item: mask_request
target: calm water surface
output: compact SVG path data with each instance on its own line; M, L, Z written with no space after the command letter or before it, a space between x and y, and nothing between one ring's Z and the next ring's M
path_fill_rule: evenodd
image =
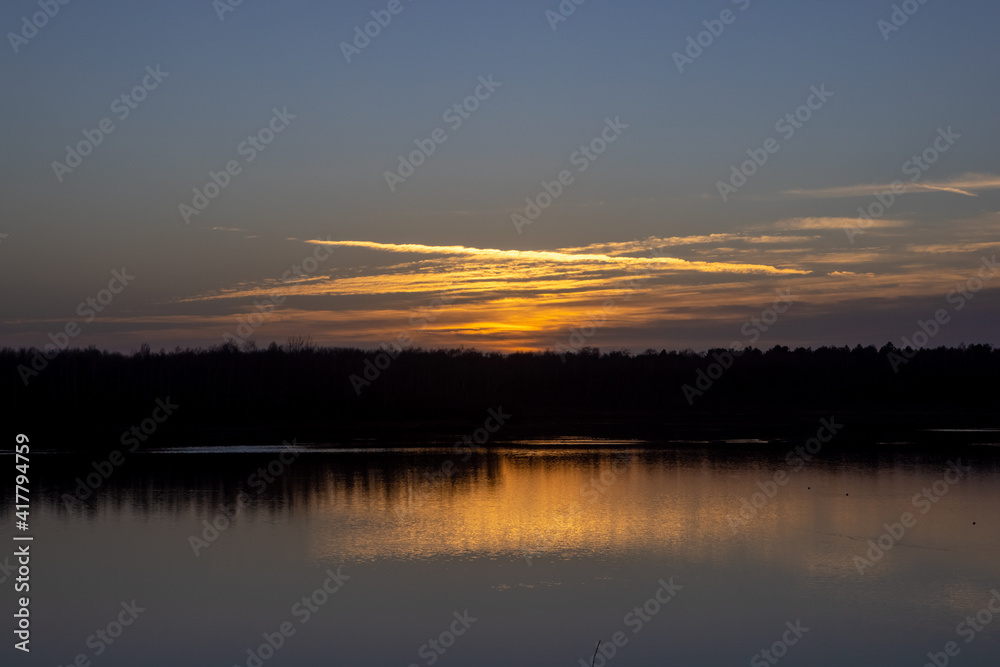
M463 459L447 450L374 450L289 452L250 450L215 453L149 452L132 456L82 502L67 502L78 478L91 471L90 462L36 454L32 517L32 653L25 657L5 646L3 664L69 665L82 653L92 666L565 665L589 664L597 641L606 643L595 664L628 665L825 665L920 666L955 641L950 665L1000 665L1000 612L1000 592L1000 538L1000 457L996 448L967 448L960 453L963 472L948 473L953 456L821 452L809 463L785 460L790 446L759 450L740 443L655 449L624 443L602 448L555 448L546 442ZM10 489L6 488L1 530L15 534ZM5 618L14 607L10 577L4 585ZM867 541L880 539L887 550L880 556Z

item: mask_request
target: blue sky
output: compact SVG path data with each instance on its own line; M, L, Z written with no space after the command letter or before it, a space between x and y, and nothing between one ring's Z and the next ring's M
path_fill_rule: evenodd
M636 257L655 248L685 261L770 267L754 273L664 268L606 319L588 342L606 347L696 347L725 343L786 284L800 294L800 303L762 344L896 343L925 313L996 250L1000 184L996 28L1000 10L994 3L928 1L885 39L877 21L891 20L893 2L585 2L553 30L545 12L558 11L559 2L401 2L402 11L348 64L340 46L389 1L338 3L244 1L220 20L212 1L150 5L69 2L15 52L8 34L0 64L4 85L0 274L11 288L0 297L0 344L39 346L76 316L76 304L101 290L111 270L125 266L138 276L73 343L127 349L147 340L156 346L217 344L289 268L314 251L312 240L428 246L417 253L346 244L297 284L280 286L292 296L253 330L258 343L304 333L323 343L375 346L408 328L412 313L445 292L456 299L433 324L411 334L423 346L465 344L506 349L552 347L621 289L621 263L598 260L554 268L546 258L442 254L434 246L549 251L643 241L622 251ZM895 201L881 223L851 241L843 229L880 187L900 178L903 164L932 145L941 127L961 136L919 180L947 191L914 187ZM570 164L571 155L600 134L608 117L629 126L532 224L518 232L510 218ZM995 342L996 286L987 283L976 302L938 341ZM178 208L232 159L241 163L240 173L188 225ZM437 128L446 128L448 139L392 193L384 175ZM116 127L61 183L51 166L107 116ZM781 147L725 202L717 184L771 136ZM672 57L726 9L736 18L680 73ZM275 108L296 116L251 163L237 152L243 140L267 126ZM775 131L775 122L805 104L812 86L834 93L789 140ZM454 131L441 117L491 75L501 85ZM169 74L121 121L110 106L157 66ZM23 18L41 11L37 2L15 1L0 10L4 34L21 31Z

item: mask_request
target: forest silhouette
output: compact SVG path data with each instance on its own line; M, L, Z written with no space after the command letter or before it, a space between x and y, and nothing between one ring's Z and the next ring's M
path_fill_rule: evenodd
M230 342L211 348L153 352L147 345L130 354L90 349L63 350L48 356L35 348L0 349L0 366L7 375L12 415L19 425L47 438L52 448L85 449L106 436L116 443L120 434L150 415L160 399L179 406L155 433L159 444L269 442L292 437L330 443L372 438L408 442L457 432L480 423L489 408L501 408L513 417L497 439L570 435L664 439L731 437L756 429L765 434L798 429L830 415L883 439L924 429L997 428L997 379L1000 375L1000 351L988 345L912 350L886 346L800 348L688 351L649 350L637 354L588 348L562 355L555 352L504 353L461 349L388 351L317 347L301 337L260 349L241 349Z

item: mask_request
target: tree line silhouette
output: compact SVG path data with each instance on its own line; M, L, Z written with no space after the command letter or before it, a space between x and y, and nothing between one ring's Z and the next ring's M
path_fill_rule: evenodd
M856 415L873 424L885 420L908 423L975 424L996 420L1000 351L987 344L905 351L892 346L796 348L692 351L649 350L636 354L587 348L568 354L545 352L504 353L464 349L372 351L315 346L300 337L262 349L242 349L230 343L208 348L153 352L147 344L129 355L92 348L64 350L50 356L41 371L24 373L38 365L38 349L0 348L0 366L7 378L10 427L21 432L32 428L54 438L78 438L66 446L85 448L88 437L114 436L150 416L160 398L179 406L163 424L157 438L200 436L202 442L227 431L248 433L315 434L329 438L365 437L368 433L418 434L460 422L481 421L486 409L499 406L539 434L577 429L594 431L689 424L699 428L722 423L764 424L821 414Z

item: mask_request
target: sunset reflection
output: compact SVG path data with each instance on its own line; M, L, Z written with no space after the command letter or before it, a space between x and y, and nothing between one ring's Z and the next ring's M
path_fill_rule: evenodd
M525 567L545 561L584 558L642 559L659 552L685 561L724 564L743 558L778 565L809 579L856 581L859 573L852 558L868 550L866 541L884 532L883 523L908 510L919 515L910 498L932 479L927 472L903 468L868 476L859 468L846 473L835 464L819 463L796 473L747 521L740 523L740 510L786 465L779 456L756 458L746 470L732 462L670 452L655 454L640 449L575 451L539 448L496 457L475 457L444 482L434 476L441 465L428 462L426 468L401 472L388 487L373 478L371 487L333 485L313 497L317 527L310 535L309 554L319 561L342 559L380 561L388 559L487 558L520 559ZM866 580L903 577L924 566L923 557L957 542L978 538L985 547L989 536L970 534L965 517L989 512L982 499L1000 500L1000 492L972 480L955 490L948 504L937 507L913 529L918 549L902 547L864 575ZM988 551L970 551L963 556L969 566L990 570L992 559Z

